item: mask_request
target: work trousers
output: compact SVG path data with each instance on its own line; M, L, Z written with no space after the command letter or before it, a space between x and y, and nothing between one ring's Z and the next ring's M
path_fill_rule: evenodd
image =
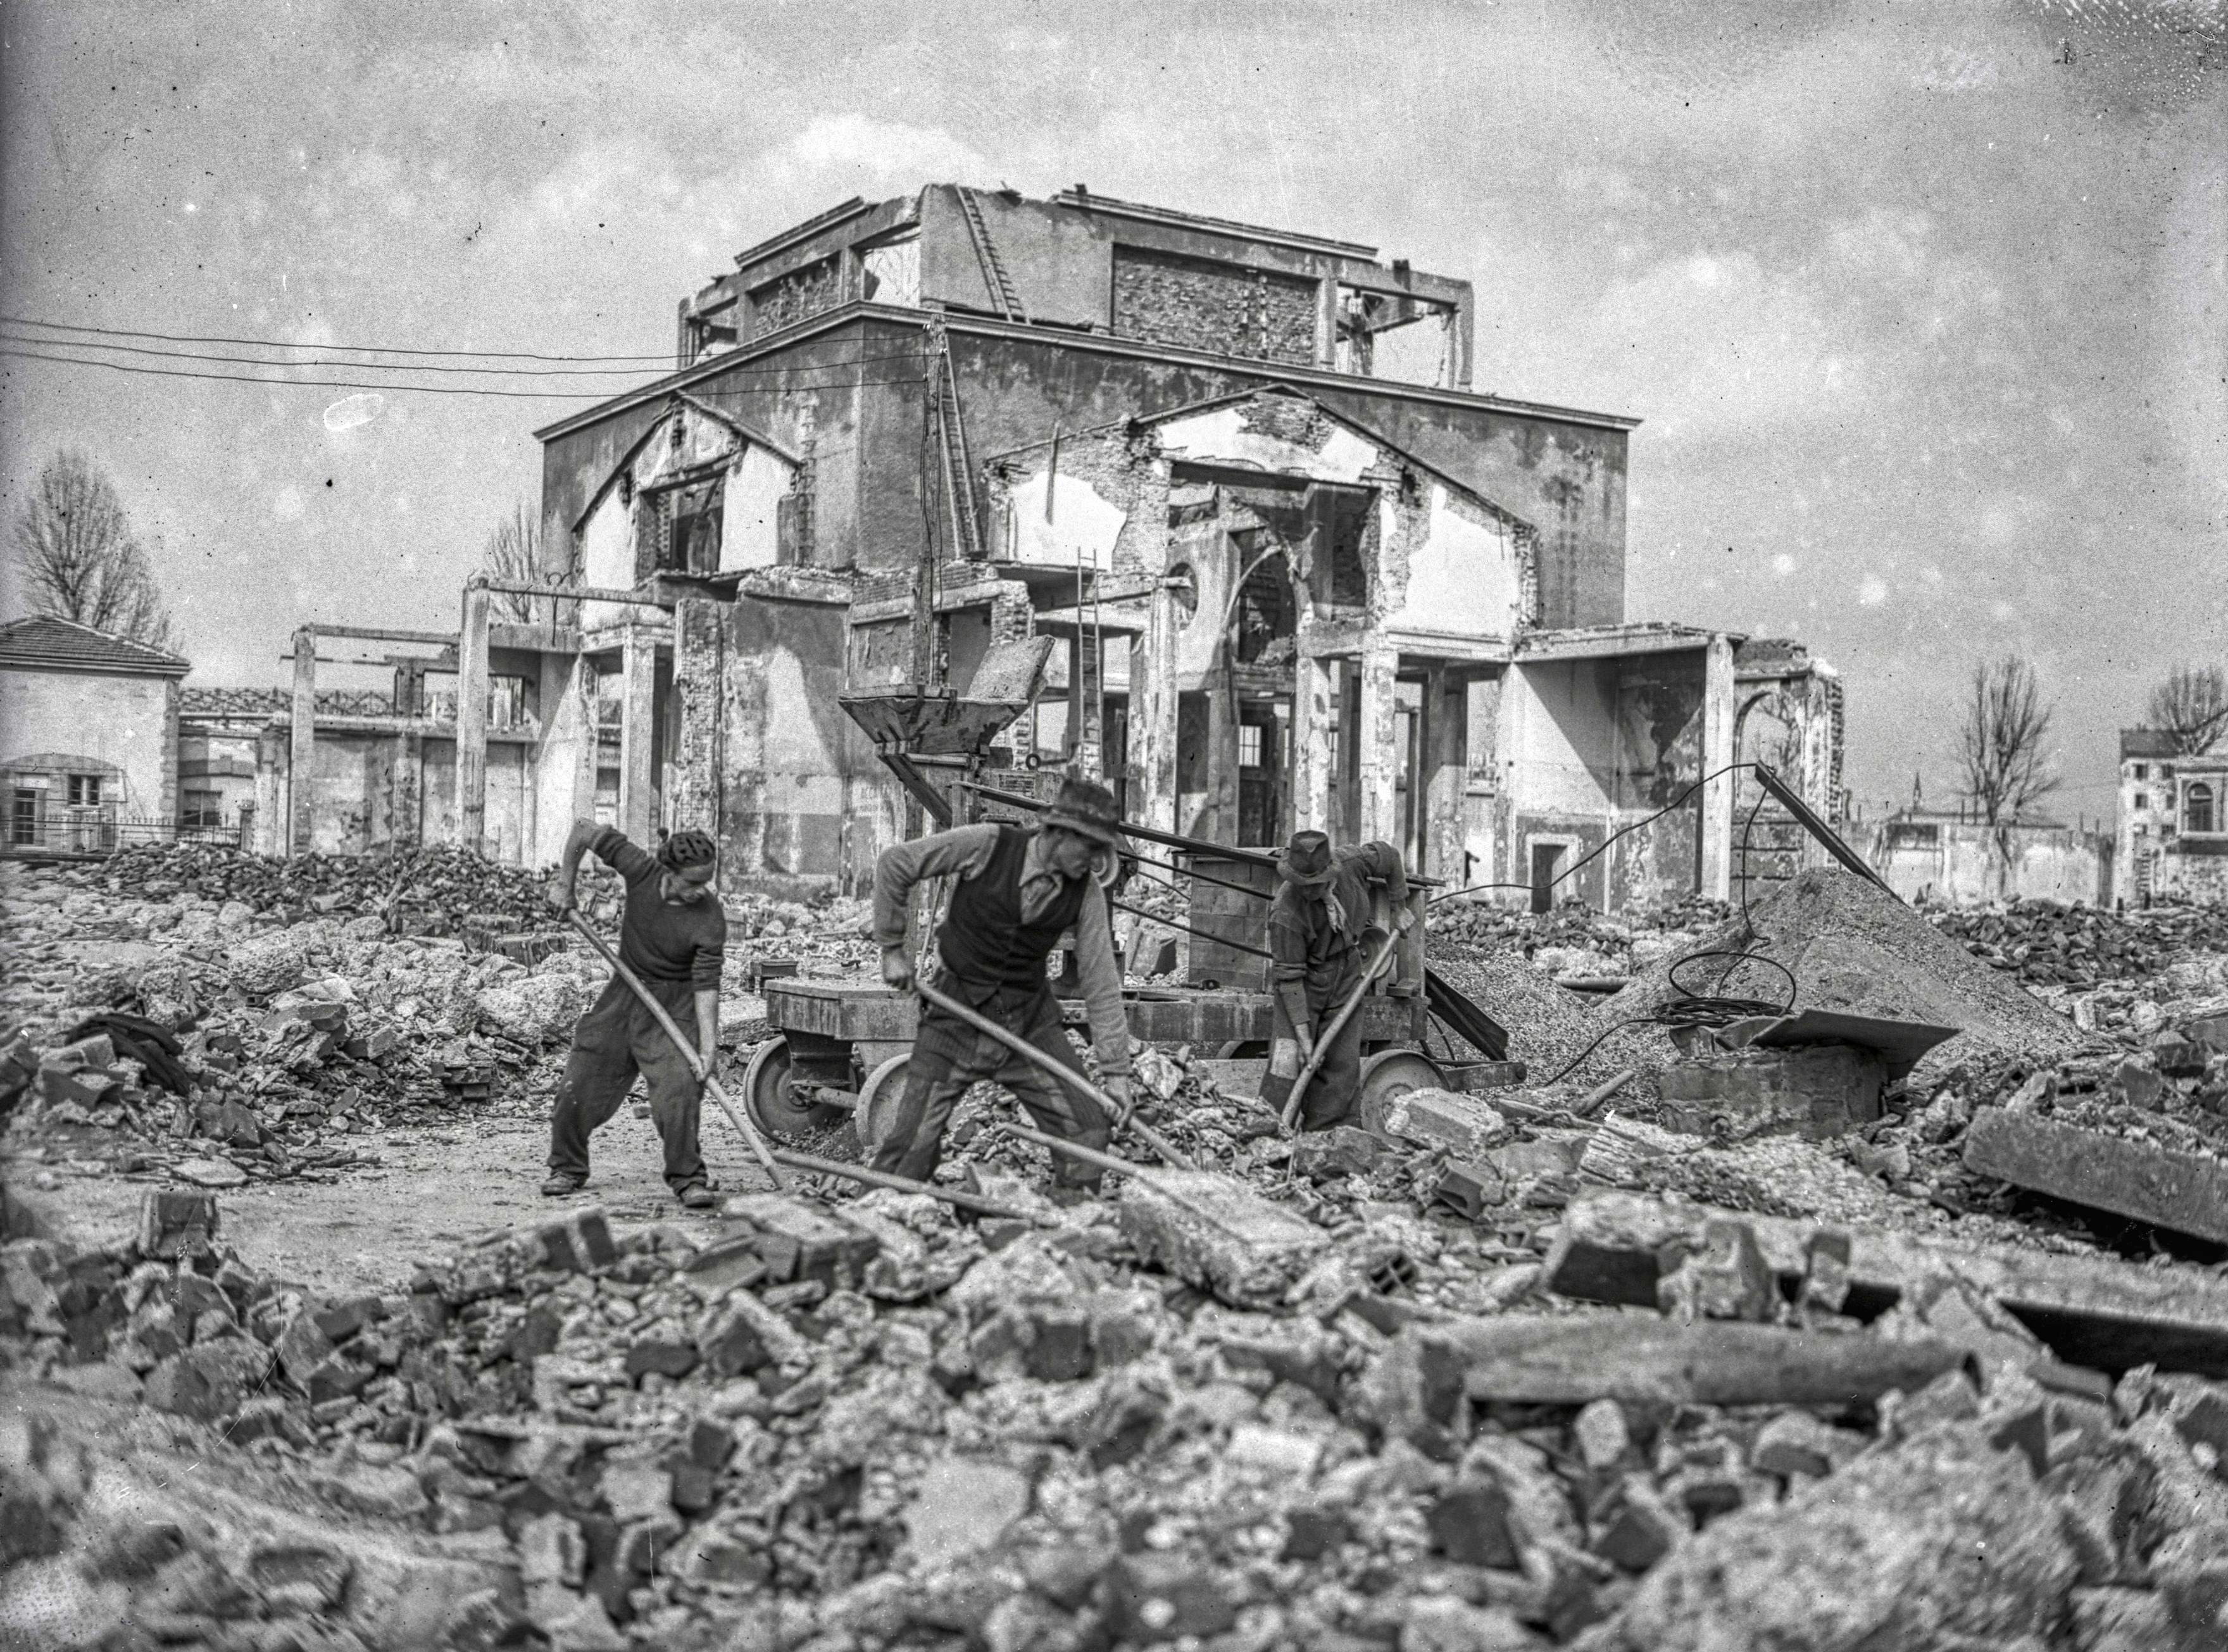
M924 1181L931 1179L939 1162L942 1138L958 1102L973 1084L988 1079L1010 1090L1042 1130L1104 1152L1111 1141L1111 1123L1097 1103L1046 1073L996 1040L932 1005L924 1003L895 1123L875 1149L871 1168ZM1079 1075L1085 1071L1062 1027L1060 1007L1048 985L990 988L962 981L945 972L933 982L941 989L1015 1034ZM1103 1174L1099 1168L1054 1153L1056 1179L1063 1186L1095 1189Z
M554 1103L548 1163L551 1171L586 1178L589 1170L589 1137L618 1111L637 1072L646 1081L651 1115L663 1146L664 1179L675 1192L707 1180L699 1147L701 1085L674 1041L624 981L614 976L596 1003L577 1025L571 1051ZM648 980L643 983L685 1034L697 1031L694 983Z
M1298 1127L1303 1130L1323 1130L1347 1121L1359 1092L1361 1052L1361 1015L1351 1016L1331 1044L1303 1098ZM1262 1102L1281 1112L1304 1065L1298 1037L1281 993L1275 993L1270 1062L1259 1097ZM1309 1033L1318 1040L1360 977L1359 970L1320 1007L1309 993Z

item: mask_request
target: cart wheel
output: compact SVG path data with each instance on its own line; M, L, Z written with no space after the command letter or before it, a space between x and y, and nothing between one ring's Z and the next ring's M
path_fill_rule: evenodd
M1388 1143L1397 1140L1384 1123L1386 1109L1399 1096L1415 1089L1444 1087L1445 1076L1436 1063L1412 1048L1393 1048L1368 1056L1361 1062L1357 1112L1360 1126Z
M1270 1053L1270 1041L1264 1040L1239 1040L1224 1042L1218 1049L1216 1059L1229 1060L1241 1060L1266 1059Z
M786 1038L777 1036L759 1045L752 1055L742 1080L746 1106L755 1126L770 1135L800 1136L831 1127L845 1116L841 1109L813 1104L801 1104L793 1098L791 1083L791 1063Z
M857 1105L852 1114L852 1137L862 1162L869 1162L895 1127L898 1111L903 1098L910 1054L899 1054L883 1060L867 1079L860 1090Z

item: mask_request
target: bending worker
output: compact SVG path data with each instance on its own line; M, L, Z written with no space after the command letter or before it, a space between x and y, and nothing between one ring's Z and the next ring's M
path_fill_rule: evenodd
M684 1032L694 1025L705 1071L716 1060L719 993L727 924L714 889L717 845L701 831L684 830L668 836L653 857L614 829L581 820L573 826L547 898L560 913L575 905L574 882L583 854L592 851L625 880L625 899L618 957ZM664 1180L684 1207L704 1210L717 1203L698 1148L701 1085L682 1052L624 981L615 973L598 1002L579 1022L553 1110L546 1196L574 1193L588 1181L588 1137L616 1113L638 1071L646 1083L651 1115L663 1145Z
M1129 1105L1130 1041L1105 892L1116 874L1118 808L1109 789L1087 778L1069 778L1035 829L987 822L892 846L878 860L874 899L874 933L882 948L882 978L902 991L913 987L914 968L905 945L908 897L921 879L948 875L958 879L946 919L936 933L937 969L931 983L1021 1036L1066 1066L1081 1073L1047 975L1047 958L1071 927L1104 1089L1123 1107ZM874 1151L872 1168L926 1181L938 1165L943 1134L961 1097L977 1080L994 1080L1012 1091L1043 1130L1104 1150L1114 1124L1097 1104L1040 1070L987 1034L924 1002L894 1124ZM1101 1171L1055 1154L1057 1181L1062 1188L1096 1190Z
M1282 884L1271 906L1269 924L1273 1015L1271 1060L1259 1098L1280 1112L1321 1035L1364 978L1369 962L1383 942L1384 932L1371 926L1373 902L1367 880L1383 880L1403 933L1412 925L1405 869L1399 852L1383 841L1334 850L1326 834L1311 830L1296 833L1278 863ZM1299 1129L1324 1130L1346 1120L1359 1089L1362 1019L1357 1012L1340 1030L1303 1098Z

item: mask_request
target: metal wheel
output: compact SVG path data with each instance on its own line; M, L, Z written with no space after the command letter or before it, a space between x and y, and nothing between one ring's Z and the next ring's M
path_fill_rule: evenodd
M909 1054L899 1054L886 1059L868 1077L861 1089L857 1105L852 1114L852 1136L862 1162L869 1161L894 1128L907 1077Z
M1444 1087L1444 1074L1434 1060L1411 1048L1392 1048L1366 1057L1361 1064L1356 1121L1360 1127L1389 1143L1396 1139L1384 1124L1386 1109L1401 1095L1415 1089Z
M844 1117L842 1109L797 1101L792 1094L791 1056L786 1038L777 1036L755 1047L746 1070L743 1083L745 1105L755 1126L770 1135L797 1136L829 1128Z

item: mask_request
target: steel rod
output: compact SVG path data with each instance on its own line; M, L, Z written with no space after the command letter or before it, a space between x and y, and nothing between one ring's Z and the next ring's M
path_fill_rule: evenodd
M922 981L915 982L918 991L929 1003L991 1037L1079 1093L1090 1098L1105 1111L1112 1126L1128 1125L1165 1161L1186 1170L1197 1167L1157 1133L1134 1117L1134 1107L1125 1109L1082 1074L1068 1067L1005 1027Z

